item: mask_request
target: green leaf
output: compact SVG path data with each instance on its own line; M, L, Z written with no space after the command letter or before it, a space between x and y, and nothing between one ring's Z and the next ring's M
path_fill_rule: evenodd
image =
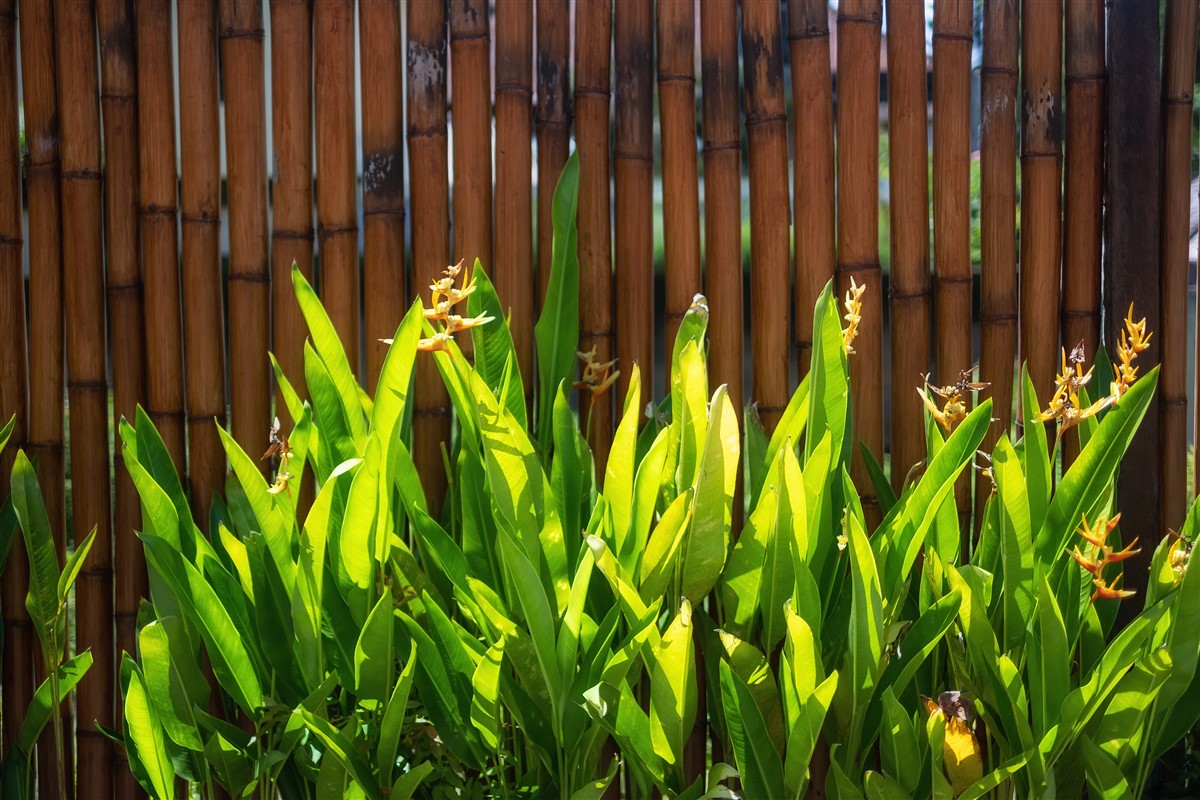
M160 716L160 720L167 735L175 744L201 753L205 748L196 711L207 707L211 687L200 671L199 651L194 651L182 621L175 616L153 621L139 632L139 651L143 666L146 689Z
M418 297L413 302L400 324L389 347L381 369L371 416L371 428L385 443L391 439L404 417L411 387L418 342L422 331L423 315L421 302Z
M682 774L684 745L696 721L697 703L695 665L691 620L691 605L685 597L681 602L679 612L664 634L656 653L651 677L650 714L651 739L655 753Z
M711 423L708 428L695 486L694 510L681 554L681 594L696 604L708 593L719 579L728 551L733 499L739 463L740 437L736 413L727 397L726 387L721 386L714 393L711 404Z
M411 768L398 779L387 796L389 800L409 800L413 795L418 787L433 770L433 764L425 762Z
M846 528L848 544L852 590L852 612L847 645L847 671L852 709L857 710L869 700L878 676L883 650L883 608L879 578L869 541L856 515L848 514Z
M514 582L515 590L527 623L542 680L555 706L555 715L562 712L557 707L557 698L563 696L564 683L558 667L555 642L555 625L548 598L530 561L511 536L501 535L501 553Z
M896 780L899 785L909 794L916 792L920 777L921 759L917 737L911 714L903 708L890 687L883 691L884 726L880 738L880 750L881 762L884 772Z
M899 783L880 773L869 770L864 775L863 783L866 800L905 800L912 796Z
M358 753L342 731L337 730L329 721L301 708L294 711L325 748L325 757L335 759L364 792L366 797L372 800L384 800L378 785L373 778L369 766Z
M35 470L23 450L18 450L13 466L11 488L14 508L23 533L29 566L29 586L26 605L31 620L42 646L45 660L56 663L62 650L57 631L59 626L60 600L58 590L59 562L44 503ZM65 610L65 600L60 604Z
M472 274L477 289L467 298L467 312L472 318L484 315L492 317L492 321L470 330L474 347L474 363L476 371L522 428L526 427L523 387L514 345L504 309L493 285L476 258Z
M843 347L841 321L831 280L823 289L816 302L814 314L814 336L809 380L810 386L809 416L805 444L805 464L812 455L827 428L834 449L835 463L841 463L849 459L849 380L847 359Z
M379 742L376 750L381 780L384 785L389 784L396 760L401 736L403 732L409 697L412 685L417 653L417 643L411 640L407 659L397 678L380 723Z
M298 303L309 329L313 346L327 370L338 392L351 435L355 442L361 442L366 433L358 384L352 372L342 343L331 321L315 292L295 263L292 267L292 280Z
M728 732L745 796L767 798L782 797L784 793L784 781L783 764L768 732L760 711L747 685L733 670L727 661L722 660L719 665L721 692Z
M751 498L756 499L761 491L763 481L781 448L785 446L793 448L800 442L809 419L810 409L810 397L809 392L810 378L808 373L801 380L779 420L761 459L754 459L747 451L747 460L752 464ZM763 434L761 424L757 423L757 434ZM747 415L747 419L753 418L757 421L757 415ZM749 440L750 428L747 432Z
M641 380L639 367L635 362L631 368L623 413L613 438L606 466L603 493L612 510L614 540L617 552L621 552L623 543L629 532L633 506L636 459L636 442L640 415Z
M686 531L694 510L694 492L690 488L675 499L665 511L646 545L639 568L639 589L642 597L649 603L666 593L672 575L676 570Z
M385 703L392 688L393 646L393 624L392 615L394 604L391 593L384 591L367 618L355 648L355 693L359 701L370 700Z
M1116 763L1085 736L1079 738L1080 750L1083 756L1085 771L1090 789L1089 797L1094 797L1098 800L1123 800L1134 797L1131 789Z
M175 776L174 767L167 752L163 729L159 722L158 715L146 689L141 672L127 654L123 654L122 672L128 671L128 681L123 693L125 744L130 767L141 786L154 798L169 800L173 797Z
M1044 736L1059 720L1062 701L1070 690L1070 674L1072 655L1061 613L1046 576L1042 574L1038 582L1039 594L1036 616L1031 621L1029 632L1029 644L1026 650L1032 711L1033 732L1039 737Z
M1025 471L1025 480L1031 524L1031 530L1035 533L1041 530L1050 501L1051 493L1052 469L1045 425L1034 421L1040 412L1040 405L1026 364L1022 368L1021 379L1023 420L1026 420L1023 437L1020 443Z
M26 710L15 740L16 747L26 756L32 756L39 737L57 707L67 698L90 668L93 662L91 651L85 651L68 660L57 668L58 692L57 702L55 701L51 679L46 678L37 689ZM15 757L10 751L9 758Z
M620 530L613 528L616 555L626 572L633 573L643 558L643 552L650 537L659 488L665 477L665 469L669 450L670 428L663 428L655 437L647 453L638 465L634 485L629 533L622 539Z
M60 601L65 606L70 589L74 583L91 548L97 532L95 525L85 539L69 554L62 573L59 577L57 588Z
M859 448L869 477L882 511L885 515L891 511L898 501L897 497L885 472L873 454L863 441L859 441Z
M1032 532L1026 484L1016 452L1006 436L1001 436L993 452L992 469L996 480L999 509L999 528L1003 583L1003 642L1005 650L1012 650L1022 640L1033 610L1035 590Z

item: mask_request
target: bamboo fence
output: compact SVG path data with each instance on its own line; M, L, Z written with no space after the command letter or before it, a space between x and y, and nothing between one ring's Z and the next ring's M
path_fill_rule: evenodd
M536 0L536 134L538 146L537 231L537 304L539 308L544 300L552 256L552 202L554 190L569 153L571 118L571 93L569 79L570 33L569 0Z

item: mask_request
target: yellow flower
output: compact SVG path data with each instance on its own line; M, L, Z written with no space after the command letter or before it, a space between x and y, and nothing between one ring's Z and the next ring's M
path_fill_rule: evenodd
M591 395L593 401L609 389L620 375L619 370L611 370L617 362L615 358L606 362L596 362L596 348L594 345L588 352L576 352L583 363L583 372L579 381L573 382L573 388L587 390Z
M1152 334L1146 331L1146 317L1136 322L1133 319L1133 304L1131 303L1124 322L1125 328L1121 332L1117 350L1119 361L1116 378L1111 387L1111 392L1114 402L1119 399L1137 378L1138 367L1132 364L1139 354L1148 348Z
M475 275L469 275L464 259L457 264L446 268L442 277L430 283L431 303L429 308L423 308L424 320L443 323L431 337L419 339L418 350L428 352L446 351L456 332L477 327L495 319L485 314L466 318L452 312L453 308L476 290ZM461 272L462 278L460 287L455 284Z
M966 402L962 399L962 395L971 392L983 390L991 385L986 382L975 382L971 380L973 370L964 370L956 383L943 386L932 385L929 381L929 375L925 376L926 387L945 401L940 409L936 403L920 386L917 390L934 420L949 434L967 416L968 410Z
M858 286L852 275L850 288L847 290L843 304L846 312L843 318L847 321L847 325L843 331L843 345L845 353L849 355L856 352L853 347L853 343L858 334L858 328L862 318L861 313L862 307L861 298L866 289L866 285Z
M962 794L967 788L983 777L983 766L981 748L969 724L973 707L971 701L958 692L943 692L937 702L927 697L921 698L930 716L941 716L945 721L945 737L943 741L943 769L952 786L955 796Z

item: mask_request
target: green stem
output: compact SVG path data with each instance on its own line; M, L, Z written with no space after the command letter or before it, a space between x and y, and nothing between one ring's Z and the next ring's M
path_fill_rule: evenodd
M51 716L54 729L56 762L56 777L60 797L66 797L66 773L64 753L64 735L61 714L61 700L59 696L60 687L57 672L57 667L60 660L57 643L57 619L51 631L52 642L50 655L48 654L47 663L51 686L53 709ZM59 612L65 614L65 603Z

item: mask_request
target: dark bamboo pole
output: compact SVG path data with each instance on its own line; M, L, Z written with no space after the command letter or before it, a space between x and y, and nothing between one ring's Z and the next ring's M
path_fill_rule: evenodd
M496 204L495 259L494 273L498 292L504 308L511 313L511 328L526 397L532 399L535 307L535 282L533 258L532 160L532 56L533 0L514 0L495 4L497 38L495 106L496 128L496 192L504 201Z
M270 365L266 357L270 328L270 277L268 257L266 143L262 4L257 0L220 0L220 24L221 74L224 82L227 185L230 248L228 273L229 339L238 343L230 352L231 407L234 438L250 453L261 445L270 427Z
M768 0L746 0L742 10L742 43L745 83L745 121L749 151L751 246L751 337L753 352L753 397L767 433L773 431L789 399L789 221L786 211L789 207L787 172L782 167L787 161L787 122L784 103L779 3Z
M1058 332L1061 268L1061 120L1062 0L1024 0L1022 4L1024 18L1022 28L1023 104L1021 172L1021 329L1021 351L1039 397L1049 397L1058 363Z
M403 59L400 12L396 3L367 3L359 4L361 54L363 175L364 267L363 271L366 357L366 383L373 393L387 348L379 339L391 338L407 308L408 295L405 284L405 209L404 186Z
M981 307L980 311L981 343L980 377L992 385L979 396L993 398L993 416L1000 421L989 428L982 449L989 454L1001 435L1007 433L1012 425L1014 369L1017 347L1018 291L1016 263L1016 125L1019 39L1019 17L1017 0L992 0L984 7L981 85ZM988 491L977 491L976 502L978 520Z
M312 0L272 0L270 8L272 41L271 72L274 160L271 259L273 351L284 373L297 391L306 394L302 352L307 329L295 298L291 277L291 267L294 262L311 283L313 279L314 244L313 201L313 109ZM275 406L280 419L291 421L281 397L277 396ZM367 3L373 8L388 4Z
M318 239L320 296L346 351L351 370L358 374L360 342L359 329L359 298L358 231L356 197L355 102L354 93L354 0L323 0L314 4L313 27L315 69Z
M575 53L575 89L576 139L580 163L578 218L578 248L580 272L580 328L579 349L585 353L595 347L597 360L603 362L613 358L613 316L609 165L610 55L612 18L611 0L580 0L576 8ZM605 468L612 433L613 393L597 396L590 409L589 441L596 458L596 470L601 474Z
M74 541L81 542L95 525L96 538L76 584L77 650L91 649L94 665L80 685L77 696L78 718L88 721L77 730L77 773L88 790L103 798L113 794L114 747L90 725L93 720L109 727L114 725L113 702L114 671L112 549L108 447L108 387L105 352L105 319L103 203L95 23L90 2L61 2L54 6L60 106L63 218L71 222L63 228L63 261L71 267L70 279L64 283L64 312L66 329ZM114 262L110 252L109 265L111 279ZM140 318L136 330L140 337Z
M696 144L695 69L696 25L696 4L690 0L660 0L658 7L658 78L663 180L663 230L665 246L665 293L667 370L677 328L690 306L694 295L702 290L700 263L700 232Z
M925 36L925 9L921 3L891 3L887 4L888 103L891 233L890 295L891 311L891 482L899 493L911 468L926 457L922 407L913 389L929 369L931 325L930 248L927 95Z
M465 259L469 267L477 257L490 273L492 266L492 206L490 36L487 0L456 0L449 5L451 104L451 132L453 139L453 240L455 260ZM470 352L470 337L461 337L460 343L466 352Z
M1163 69L1163 152L1161 238L1162 279L1160 284L1162 369L1159 394L1160 416L1159 440L1162 477L1160 490L1162 522L1166 528L1181 529L1187 510L1187 419L1187 331L1188 249L1193 91L1197 38L1197 3L1173 0L1167 4Z
M537 308L541 309L549 276L552 257L552 225L553 192L569 152L571 119L571 99L569 82L570 28L568 0L536 0L537 92L536 129L538 149L537 233Z
M821 291L834 275L836 261L835 228L834 134L828 4L826 0L788 0L789 39L792 63L794 155L793 174L795 199L794 218L794 259L795 263L794 334L801 377L807 373L811 357L814 306Z
M615 204L614 224L615 292L620 301L615 303L616 351L621 373L617 386L618 397L624 400L634 362L643 370L640 408L653 397L654 333L653 194L653 105L652 60L654 49L654 11L652 3L618 3L614 10L613 32L615 59L615 120L613 161Z
M862 325L850 363L852 406L856 436L878 459L882 460L882 308L883 286L879 260L878 231L878 146L880 31L882 12L880 0L845 0L839 5L837 62L839 99L837 108L838 230L838 289L844 293L852 278L869 288L863 298ZM871 524L875 520L877 505L858 448L855 444L852 474L861 491L869 492L862 498Z
M445 5L441 0L411 0L407 7L408 63L407 109L413 240L412 293L422 294L428 303L428 285L449 263L449 205L446 116L446 28ZM432 514L439 515L447 485L440 447L450 436L449 398L432 358L420 358L417 363L413 427L414 457Z

